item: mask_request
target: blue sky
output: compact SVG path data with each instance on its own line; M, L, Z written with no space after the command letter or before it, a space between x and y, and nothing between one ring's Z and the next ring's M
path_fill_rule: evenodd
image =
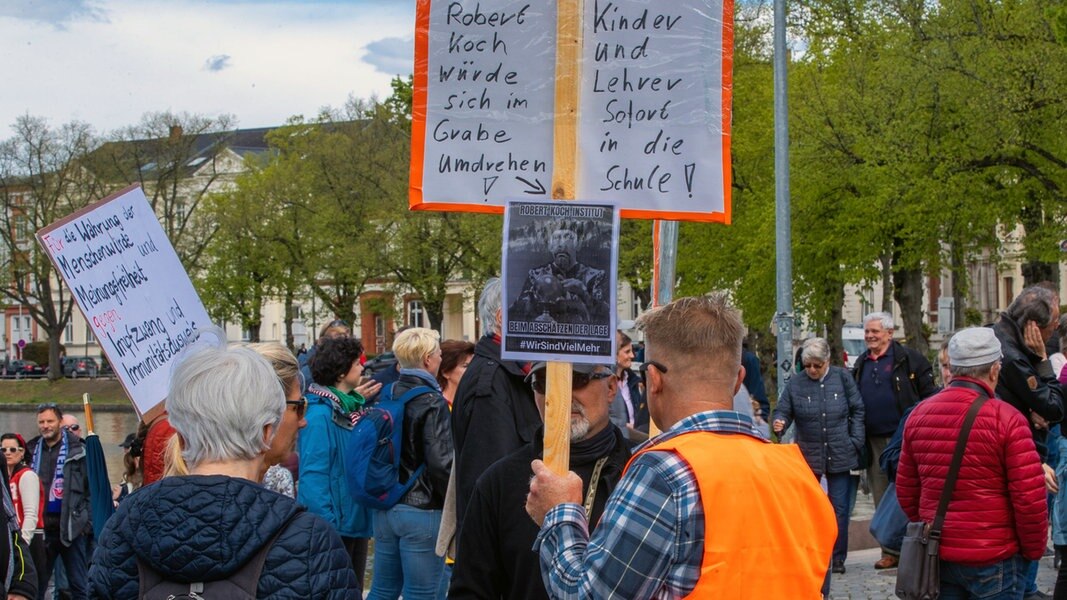
M5 55L0 62L0 77L6 90L0 96L0 139L10 136L10 126L21 113L45 117L55 126L75 119L90 123L101 133L138 122L143 113L166 110L214 115L232 113L242 128L278 125L294 114L314 115L322 106L341 106L349 96L388 95L390 78L411 73L415 0L0 0L0 33Z

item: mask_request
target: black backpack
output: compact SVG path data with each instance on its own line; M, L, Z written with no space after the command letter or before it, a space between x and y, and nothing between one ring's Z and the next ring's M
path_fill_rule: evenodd
M159 572L142 560L140 556L136 557L139 579L139 592L138 597L144 600L213 600L217 599L236 600L256 600L259 580L268 554L274 544L298 513L294 513L282 526L278 531L246 564L225 579L185 583L169 580Z

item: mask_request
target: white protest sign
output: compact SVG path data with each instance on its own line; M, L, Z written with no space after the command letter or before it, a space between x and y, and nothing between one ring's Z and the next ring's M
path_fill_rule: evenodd
M613 199L625 207L646 207L651 210L725 213L725 176L729 175L728 120L724 120L723 105L729 109L729 65L724 66L723 37L732 38L732 30L723 32L722 2L707 0L681 0L658 2L635 0L585 0L583 72L581 87L579 138L582 150L577 197L593 200Z
M554 69L556 16L553 3L506 0L419 2L419 26L433 35L421 37L421 74L431 80L429 86L420 86L421 97L415 100L422 107L421 133L412 136L415 143L413 166L421 171L419 184L425 202L449 201L436 192L449 190L448 197L474 203L491 203L500 206L502 198L528 196L546 198L552 170L552 119L554 111Z
M164 401L168 390L172 361L190 341L195 329L212 323L192 284L140 187L132 186L38 231L36 236L74 297L139 414L144 415Z
M732 84L732 0L584 0L578 127L577 197L587 201L616 203L625 217L728 222L730 218L729 133ZM416 209L501 212L508 199L521 198L537 201L548 197L553 165L553 123L555 119L556 1L534 3L509 0L419 0L416 34L416 63L410 205Z

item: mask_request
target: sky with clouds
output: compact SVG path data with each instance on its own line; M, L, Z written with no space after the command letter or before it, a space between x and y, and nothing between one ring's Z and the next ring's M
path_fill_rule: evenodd
M5 88L0 97L0 139L6 138L19 114L46 117L53 126L74 120L90 123L100 133L137 123L144 113L168 110L213 116L226 113L235 115L241 128L281 125L292 115L314 116L322 106L340 106L350 97L388 96L391 77L412 73L415 0L0 0L0 32L5 56L0 62L0 76Z

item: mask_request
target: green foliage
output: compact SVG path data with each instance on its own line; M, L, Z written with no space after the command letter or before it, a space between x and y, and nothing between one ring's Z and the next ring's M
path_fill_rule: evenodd
M50 366L49 352L50 352L50 341L36 341L26 344L22 351L22 355L23 359L32 361L43 366ZM64 355L66 351L65 345L59 344L59 351L60 355Z

